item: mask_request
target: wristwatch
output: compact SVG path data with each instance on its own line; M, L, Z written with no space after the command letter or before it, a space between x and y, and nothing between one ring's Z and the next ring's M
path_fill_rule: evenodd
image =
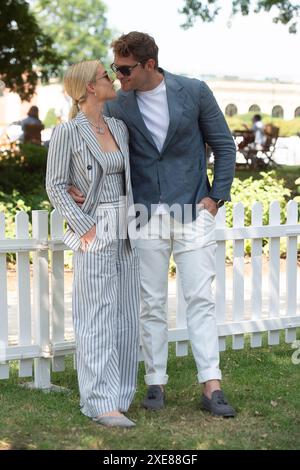
M222 207L223 206L225 201L221 199L211 198L211 199L215 201L218 208Z

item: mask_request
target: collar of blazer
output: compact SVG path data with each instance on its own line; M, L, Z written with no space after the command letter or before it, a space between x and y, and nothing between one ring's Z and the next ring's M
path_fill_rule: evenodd
M105 156L105 152L103 152L89 123L86 117L83 112L79 112L76 116L74 120L78 128L79 132L81 136L84 140L91 153L97 160L103 168L105 172L107 165ZM120 126L114 118L110 118L104 116L105 121L119 148L123 154L126 160L128 156L127 143L124 138L124 133L120 131Z
M167 134L164 145L161 152L162 153L170 142L176 131L180 123L182 116L185 98L184 87L176 78L176 76L160 68L159 71L163 74L165 79L170 121ZM157 151L157 148L151 135L145 124L139 109L136 98L136 95L134 91L126 92L121 91L119 95L119 103L123 111L127 116L130 121L144 136L155 148Z

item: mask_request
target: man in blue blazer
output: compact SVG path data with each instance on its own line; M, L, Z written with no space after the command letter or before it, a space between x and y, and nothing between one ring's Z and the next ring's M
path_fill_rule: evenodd
M158 67L158 48L153 38L137 31L122 36L112 44L115 58L111 67L122 84L117 99L108 103L104 113L126 122L129 132L130 165L134 204L147 210L146 225L143 221L140 236L137 242L141 265L141 338L146 371L145 379L148 389L143 404L146 409L157 410L165 406L165 396L164 387L167 383L168 329L166 311L169 260L172 252L179 272L187 308L187 325L191 344L198 372L198 382L204 384L201 402L203 408L218 416L235 416L235 411L228 403L220 387L220 379L218 338L211 284L215 274L215 256L214 217L225 200L230 200L230 190L234 174L236 149L225 119L209 87L202 81L172 74ZM212 148L215 160L213 186L208 183L206 163L206 143ZM170 208L175 217L169 217Z

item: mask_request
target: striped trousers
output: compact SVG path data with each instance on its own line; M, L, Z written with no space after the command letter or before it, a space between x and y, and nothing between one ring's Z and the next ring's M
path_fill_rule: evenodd
M77 366L81 410L83 414L91 418L114 410L127 411L133 399L136 388L138 362L139 334L138 330L140 301L139 300L139 261L136 249L131 249L128 239L124 240L116 239L104 241L96 237L87 252L79 251L75 252L73 262L74 268L72 309L76 344Z

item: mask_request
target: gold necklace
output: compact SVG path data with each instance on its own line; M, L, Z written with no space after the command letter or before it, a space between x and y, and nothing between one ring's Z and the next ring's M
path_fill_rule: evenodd
M107 127L105 123L104 127L98 126L93 123L87 119L90 124L96 129L96 133L103 135L104 134Z

